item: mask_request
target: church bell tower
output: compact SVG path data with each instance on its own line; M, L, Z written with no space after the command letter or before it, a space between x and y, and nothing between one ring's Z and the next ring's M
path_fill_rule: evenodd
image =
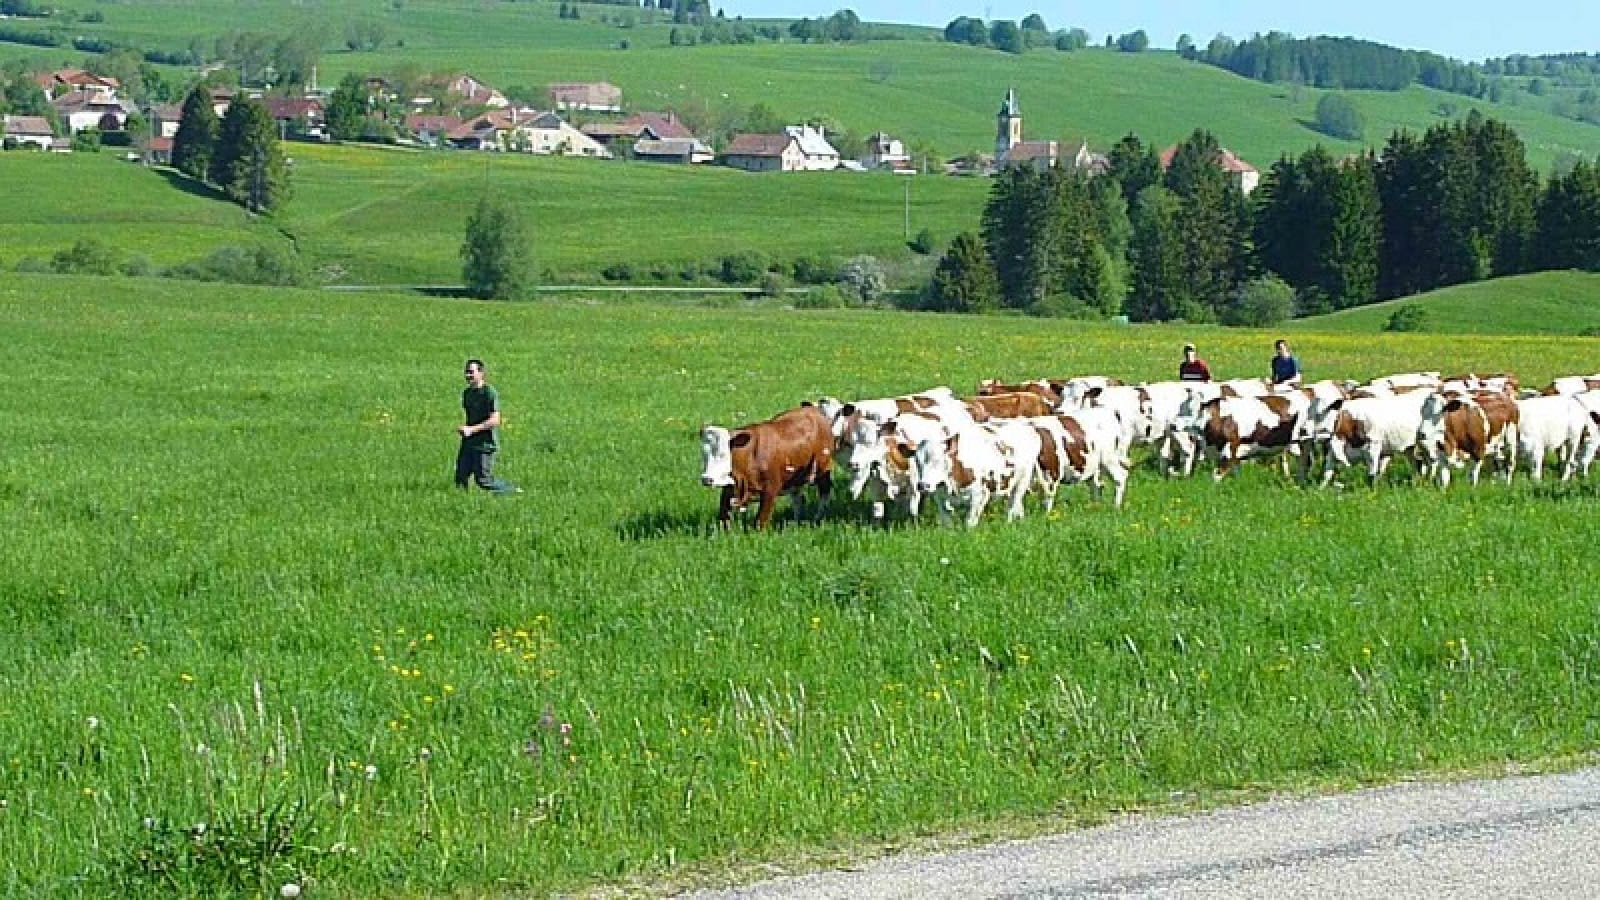
M1022 120L1014 89L1008 89L1005 99L997 117L997 133L995 147L995 157L997 161L1005 158L1011 148L1022 141Z

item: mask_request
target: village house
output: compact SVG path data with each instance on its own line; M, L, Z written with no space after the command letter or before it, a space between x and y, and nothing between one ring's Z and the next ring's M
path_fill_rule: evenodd
M436 146L445 141L450 133L464 124L460 117L451 115L409 115L404 121L405 127L417 142L431 146Z
M1221 148L1217 164L1228 176L1233 185L1247 196L1259 186L1260 173L1254 166L1243 160L1226 148ZM1175 145L1164 150L1160 155L1160 163L1164 172L1169 167L1179 148Z
M821 128L815 128L809 125L787 126L784 131L796 139L805 160L803 169L807 171L829 171L839 167L841 158L839 151L828 142Z
M465 149L529 153L543 155L582 156L597 158L612 158L611 151L569 124L556 113L517 109L488 111L463 123L446 134L447 140L454 146Z
M163 138L174 138L181 124L182 112L182 106L177 104L160 104L149 107L148 116L152 137Z
M265 98L262 103L279 127L281 135L326 140L327 136L324 125L324 107L321 100L313 97L301 98Z
M553 83L547 86L554 109L560 111L576 110L602 112L622 112L622 94L621 89L607 82L595 83Z
M47 119L41 116L4 115L3 123L3 138L5 146L30 147L47 151L52 149L54 135Z
M74 134L85 129L94 128L103 131L118 131L122 129L132 109L113 95L99 90L73 90L50 101L65 129Z
M686 138L647 139L636 141L632 150L634 158L644 161L683 164L700 164L709 163L714 160L714 154L709 147L697 139L690 137Z
M726 166L752 172L777 171L803 171L806 166L806 157L795 137L788 133L776 134L737 134L723 152L723 161Z
M902 141L880 131L870 136L866 142L865 153L858 160L865 169L884 169L912 171L911 159Z
M677 118L674 113L640 112L618 122L597 122L584 125L581 130L597 141L609 147L621 140L636 142L646 140L682 139L693 140L695 136Z
M170 137L153 137L146 142L145 156L148 163L161 165L170 165L174 140Z
M505 109L511 105L510 101L499 91L470 75L464 73L453 77L443 85L446 92L460 97L460 105L464 107L486 107L492 109Z
M1023 139L1022 117L1014 89L1009 89L997 117L997 134L995 146L994 165L997 169L1015 165L1028 166L1042 171L1060 165L1059 141L1028 141Z
M1110 170L1109 158L1105 155L1090 151L1086 138L1081 144L1073 160L1073 168L1077 171L1092 177L1096 177L1108 174Z
M107 76L95 75L82 69L66 68L35 75L34 80L49 98L75 91L87 91L105 93L114 96L120 88L120 80Z

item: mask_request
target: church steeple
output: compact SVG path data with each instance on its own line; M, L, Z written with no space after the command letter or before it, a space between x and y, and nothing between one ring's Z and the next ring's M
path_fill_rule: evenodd
M1004 160L1011 148L1022 141L1022 119L1014 88L1008 88L1006 96L997 116L997 133L995 147L995 157L997 161Z

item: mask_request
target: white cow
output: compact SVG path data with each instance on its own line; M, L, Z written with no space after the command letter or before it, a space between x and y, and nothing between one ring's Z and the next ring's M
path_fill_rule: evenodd
M1562 464L1561 480L1569 480L1579 469L1587 477L1600 438L1600 402L1579 399L1579 395L1549 395L1518 400L1520 420L1517 438L1519 454L1528 463L1531 477L1536 481L1540 481L1546 456L1553 452Z
M1369 483L1373 483L1384 474L1395 455L1409 451L1415 446L1422 421L1421 406L1433 392L1426 390L1413 390L1409 392L1384 396L1359 396L1326 404L1322 408L1324 414L1338 412L1328 442L1322 481L1324 487L1333 480L1338 465L1349 466L1361 460L1366 461Z
M941 523L948 523L957 501L966 508L965 522L970 528L978 523L990 498L999 494L1007 497L1007 519L1015 519L1024 516L1023 502L1035 476L1041 448L1040 434L1026 419L1011 419L971 425L958 430L945 440L923 440L916 447L911 461L919 492L934 495Z

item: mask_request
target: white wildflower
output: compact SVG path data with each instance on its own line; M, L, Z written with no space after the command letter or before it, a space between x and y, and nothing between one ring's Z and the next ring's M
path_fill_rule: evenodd
M301 889L298 884L292 882L281 885L279 893L280 897L292 900L299 897L301 893Z
M95 716L89 716L86 720L86 725L89 730L96 730L100 725L100 720Z
M368 781L373 781L377 778L378 772L377 766L373 764L366 764L364 771L365 779Z

